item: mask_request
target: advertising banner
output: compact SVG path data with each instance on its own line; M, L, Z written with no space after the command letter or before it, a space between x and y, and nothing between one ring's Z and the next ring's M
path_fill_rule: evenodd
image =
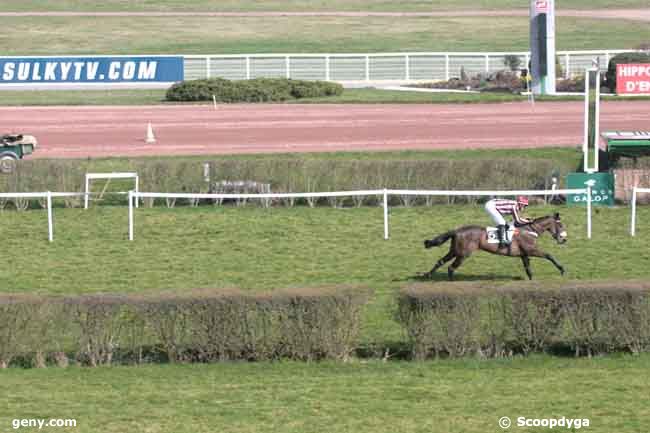
M184 80L183 58L179 56L129 56L107 57L102 56L76 57L69 57L0 57L0 84L10 84L33 83L43 84L52 83L130 83L153 82L175 82Z
M616 83L616 93L621 94L650 95L650 64L618 64L616 74L617 74Z

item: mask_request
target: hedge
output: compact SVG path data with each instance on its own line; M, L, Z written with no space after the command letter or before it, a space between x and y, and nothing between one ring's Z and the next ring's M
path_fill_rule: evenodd
M457 284L417 285L404 289L399 296L397 319L407 332L413 358L474 356L489 357L503 357L518 353L569 351L577 356L621 351L633 353L650 351L650 281L634 282L590 282L561 284L548 286L521 283L514 285L497 286L478 283Z
M210 161L210 182L203 177L205 162L176 160L138 160L125 165L123 169L138 172L140 179L140 190L150 192L220 192L221 181L251 181L270 185L271 192L317 192L389 188L402 189L549 189L553 175L562 179L568 170L550 159L496 158L456 160L439 159L417 160L367 160L305 159L280 157L257 159L227 159ZM16 192L52 191L71 192L83 192L84 176L89 166L89 162L65 160L34 160L21 162L12 174L0 176L0 190ZM276 203L290 205L302 203L311 206L322 204L334 206L356 206L377 204L377 197L300 200L288 199ZM474 202L476 197L404 197L394 198L393 205L431 204L435 202ZM12 206L23 210L28 204L24 199L0 199L0 210ZM81 206L82 198L68 198L63 201L67 207ZM132 181L120 183L116 181L111 185L121 190L132 187ZM127 200L122 196L112 196L112 202L124 204ZM176 200L161 201L159 203L172 207L177 204ZM150 206L155 204L152 199L145 203ZM196 205L197 201L180 203Z
M65 367L71 360L80 365L94 366L154 361L179 362L211 362L227 360L269 360L276 359L313 360L328 359L347 360L355 348L360 327L361 310L371 294L368 290L356 287L282 290L259 295L237 291L195 291L189 294L127 295L88 295L58 298L44 296L0 295L0 368L6 368L13 363L41 367L54 363Z
M608 65L608 69L606 73L606 80L607 86L614 94L616 91L616 69L618 64L631 64L646 63L650 64L650 53L638 52L631 52L627 53L618 54L611 58Z
M334 96L342 94L343 88L340 84L322 81L308 81L279 78L275 79L265 78L232 81L220 78L213 78L180 82L171 86L166 93L166 99L170 101L211 101L215 98L217 102L227 103L246 102L281 102L295 99Z

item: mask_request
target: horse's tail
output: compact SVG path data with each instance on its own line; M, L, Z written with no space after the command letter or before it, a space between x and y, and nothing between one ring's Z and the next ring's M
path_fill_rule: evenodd
M447 232L429 240L425 240L424 243L425 248L430 248L439 246L443 244L451 238L455 237L456 233L455 231L449 231Z

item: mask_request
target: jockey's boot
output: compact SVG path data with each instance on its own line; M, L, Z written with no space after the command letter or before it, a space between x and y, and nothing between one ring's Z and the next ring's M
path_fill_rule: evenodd
M499 243L498 247L501 248L507 245L507 241L506 236L507 225L498 225L497 227L497 231Z

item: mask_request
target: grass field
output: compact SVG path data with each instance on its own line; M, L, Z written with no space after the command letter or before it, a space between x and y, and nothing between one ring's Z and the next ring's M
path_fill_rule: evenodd
M588 418L591 425L576 431L641 433L646 431L650 410L644 397L650 384L647 373L650 366L650 356L571 360L543 357L496 361L445 361L421 363L375 361L349 364L319 363L230 363L210 365L152 366L87 369L9 370L0 372L0 392L3 409L0 415L0 430L11 431L12 418L76 418L77 428L42 430L116 433L139 432L203 432L254 433L281 432L310 433L377 432L478 433L502 431L497 423L501 416L534 418ZM507 431L521 432L547 431L542 428L523 428L514 426ZM558 427L552 431L571 431Z
M46 212L36 210L20 213L9 211L2 214L4 248L16 257L30 257L19 265L0 269L0 285L5 291L61 294L72 293L181 291L196 288L219 287L238 287L249 290L266 290L279 288L339 284L360 284L375 289L376 295L367 310L362 339L370 345L399 340L402 336L392 317L394 295L399 288L416 280L418 272L427 271L446 249L424 250L422 241L459 225L471 223L488 224L489 220L480 206L444 206L390 209L391 239L384 241L381 207L345 208L242 208L205 206L200 208L140 209L136 212L135 241L127 242L127 213L125 207L99 207L86 211L79 209L55 209L55 242L47 244ZM638 236L629 238L629 208L601 209L594 215L594 239L586 240L585 209L546 208L534 207L530 213L538 216L561 210L568 228L570 241L566 246L556 246L549 237L540 241L568 270L566 280L646 278L650 255L646 247L650 234L644 227L650 219L650 209L640 208ZM525 275L519 260L478 253L458 271L458 280L510 281L523 279ZM534 258L532 265L536 278L558 280L562 278L550 263ZM447 275L442 271L436 278L444 281Z
M165 89L135 90L114 89L116 90L42 90L4 91L0 92L0 106L41 106L64 105L152 105L169 104L165 99ZM526 100L526 96L499 93L495 94L424 93L385 90L368 88L360 89L346 89L342 95L338 96L319 98L306 98L295 101L295 103L464 103L484 103L522 101ZM580 97L564 97L538 98L537 101L550 100L580 100ZM207 101L203 104L212 104Z
M191 2L180 0L133 1L117 0L108 0L90 5L84 0L4 0L2 10L9 11L201 11L425 11L437 10L525 8L528 6L517 0L441 0L434 2L411 0L396 2L384 0L332 0L322 1L288 0L239 1L235 0L195 0ZM644 0L565 0L560 6L565 9L594 8L625 8L648 6Z
M455 18L389 18L385 17L359 18L326 17L224 18L187 17L183 18L119 17L30 17L7 20L3 26L4 55L109 54L194 54L336 52L447 51L525 51L529 45L529 25L527 17L491 18L477 17ZM558 17L556 43L558 50L607 49L633 48L645 41L642 36L646 33L648 23L568 18Z

